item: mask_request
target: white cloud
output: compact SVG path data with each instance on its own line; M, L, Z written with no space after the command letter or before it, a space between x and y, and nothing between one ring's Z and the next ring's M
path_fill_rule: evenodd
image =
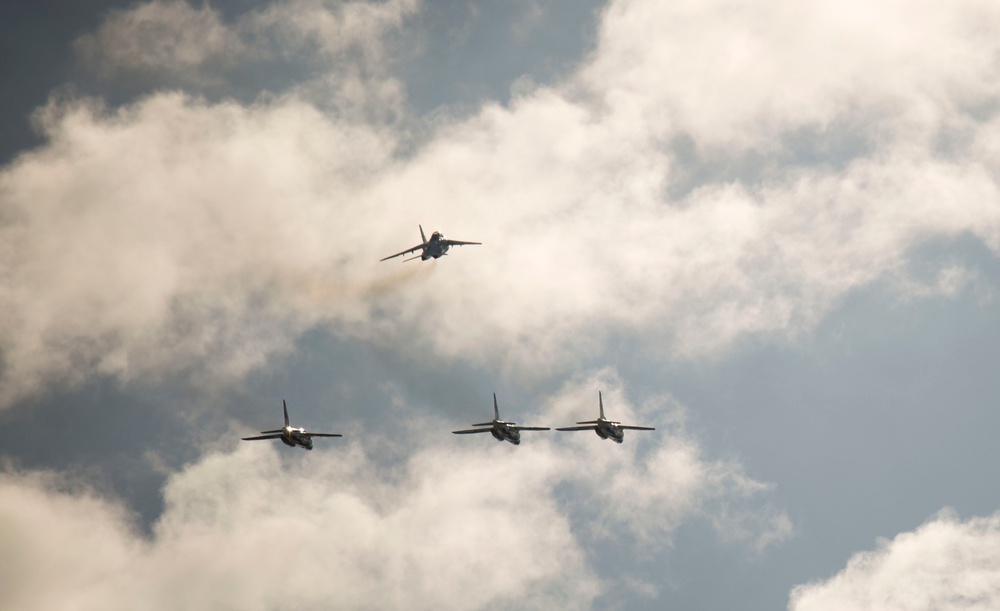
M387 484L355 450L295 457L283 468L278 447L246 444L233 453L211 455L172 477L164 491L166 509L149 541L135 533L120 507L89 494L63 493L33 476L3 475L0 502L0 548L6 561L0 603L5 609L178 609L185 608L296 609L343 608L479 609L497 605L536 608L584 608L596 594L596 586L566 522L546 492L551 469L544 468L545 456L534 455L534 469L527 462L530 450L513 458L517 487L505 485L504 456L444 450L416 457L400 482Z
M1000 41L990 34L1000 12L993 2L850 4L773 2L612 2L603 15L597 49L577 74L554 86L535 88L504 107L489 103L470 119L441 120L422 146L406 156L398 152L410 136L376 119L401 108L379 50L365 51L357 61L344 48L383 43L415 7L412 3L329 5L306 1L276 4L242 18L276 35L273 50L315 44L333 56L330 76L349 74L337 112L327 113L303 90L247 106L232 102L208 103L176 93L157 93L113 111L96 111L88 101L56 102L41 117L49 142L0 172L3 292L4 404L55 380L80 380L99 372L126 380L204 369L226 384L289 349L305 329L324 323L336 332L529 378L563 374L614 336L634 336L655 357L715 358L746 337L791 338L808 331L845 295L900 268L922 241L971 234L1000 250L999 123L994 117ZM484 244L431 264L375 263L380 257L414 243L417 223ZM98 36L134 38L141 6L108 19ZM219 20L210 8L162 5L209 26ZM351 60L380 70L349 71ZM185 21L160 19L169 32Z
M827 581L798 586L792 590L789 608L794 611L855 610L901 611L946 610L986 611L1000 607L1000 514L962 521L947 510L914 531L901 534L890 541L880 541L877 550L859 553L852 557L843 571Z
M106 112L85 101L51 106L41 119L53 144L22 157L0 175L0 199L4 212L1 300L8 309L2 325L5 401L38 387L48 378L76 380L99 372L127 379L205 367L204 376L230 379L264 363L270 355L287 349L297 334L315 323L314 315L340 317L345 324L364 313L363 297L408 279L404 271L375 276L357 261L377 260L375 244L366 245L348 220L358 216L357 179L385 163L392 142L373 130L329 120L311 107L291 100L263 108L246 108L233 103L209 105L175 94L162 94L117 112ZM330 143L350 143L350 148L330 147Z
M378 443L368 436L365 449L347 439L310 453L265 443L242 443L237 449L211 452L170 477L163 490L165 508L148 538L136 532L126 510L84 489L66 490L57 476L0 471L0 554L6 561L0 577L0 606L6 609L125 609L238 608L242 609L317 608L372 609L588 608L606 585L626 575L596 575L588 561L591 546L607 547L607 539L592 537L608 526L621 526L614 544L648 551L669 543L672 531L685 521L714 518L706 499L742 502L746 486L759 490L762 485L747 478L719 480L720 464L705 461L683 431L662 427L645 440L630 438L621 446L587 435L568 445L563 433L536 433L516 447L485 437L455 437L430 419L415 436L424 442L396 465L384 465ZM617 386L608 387L617 414L627 418L632 412ZM553 419L559 414L554 403L538 418ZM580 383L615 380L606 372ZM748 542L771 529L763 521ZM635 452L640 445L663 448L652 453ZM563 401L584 390L567 387Z
M595 59L582 73L583 80L613 115L645 117L654 139L675 130L691 136L700 147L712 150L776 150L778 138L805 128L829 129L838 123L874 129L873 138L904 139L924 147L940 125L963 118L962 111L998 95L997 80L980 78L998 70L991 58L998 44L991 34L1000 20L996 5L984 0L964 0L946 5L931 1L884 0L879 2L819 0L805 4L791 0L716 0L709 2L612 2L604 12Z

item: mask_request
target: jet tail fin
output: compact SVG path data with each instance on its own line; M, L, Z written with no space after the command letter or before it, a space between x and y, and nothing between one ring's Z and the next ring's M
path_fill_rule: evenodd
M286 402L283 398L284 425L285 427L289 427L290 426L290 422L287 410L287 407Z
M428 243L421 225L418 225L420 232L423 244L424 244Z
M599 391L599 395L600 415L600 419L605 419L603 400L601 391Z
M495 392L493 393L494 405L494 410L495 418L496 420L500 420L496 396Z

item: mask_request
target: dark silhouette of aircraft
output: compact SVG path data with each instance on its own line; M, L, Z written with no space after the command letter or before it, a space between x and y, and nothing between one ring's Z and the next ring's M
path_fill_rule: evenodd
M619 422L606 419L604 412L602 393L599 391L600 416L597 420L577 422L579 426L556 428L557 431L570 431L591 430L595 431L597 435L603 439L611 439L620 444L624 441L624 430L655 430L654 427L623 425Z
M500 419L496 396L493 392L494 404L494 419L490 422L473 424L470 426L479 427L490 427L488 428L482 428L453 431L454 434L472 434L490 432L493 437L499 441L508 441L515 445L520 445L520 431L525 430L550 430L550 427L541 427L515 426L517 423L504 421Z
M437 259L445 255L451 246L474 245L482 245L478 242L471 242L445 239L444 234L436 231L432 233L430 240L426 239L422 226L418 225L421 235L422 243L401 252L379 260L383 261L407 254L418 250L422 250L421 254L403 261L409 261L419 258L424 261L432 258Z
M304 428L295 428L291 427L287 410L287 405L283 398L284 422L284 427L281 429L266 431L261 431L262 435L240 438L243 440L256 440L279 439L286 445L293 447L298 446L311 451L313 447L312 437L342 437L342 434L320 433L309 432Z

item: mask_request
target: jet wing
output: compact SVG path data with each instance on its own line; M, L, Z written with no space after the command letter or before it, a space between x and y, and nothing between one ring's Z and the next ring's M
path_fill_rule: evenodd
M594 425L589 425L587 426L582 426L564 427L554 429L560 431L569 431L592 430L596 430L598 426Z
M456 431L451 431L455 434L470 434L492 432L492 427L490 428L472 429Z
M473 242L445 239L440 242L449 246L474 245L480 245L483 243L477 242Z
M550 430L550 427L525 426L517 426L509 428L520 431L535 431Z
M422 250L426 244L420 244L413 247L393 255L384 258L380 260L380 262L407 254L418 250Z
M619 425L619 429L638 430L655 430L655 427L638 426L624 425Z
M255 436L240 438L243 440L258 440L273 439L277 439L282 436L279 434L268 434L266 435Z
M311 437L341 437L344 435L340 434L318 433L309 432L305 434Z

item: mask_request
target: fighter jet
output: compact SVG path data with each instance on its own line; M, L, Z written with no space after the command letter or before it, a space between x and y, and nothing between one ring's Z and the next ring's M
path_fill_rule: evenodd
M286 445L292 447L298 446L308 450L313 450L313 444L312 437L342 437L342 434L320 433L307 432L305 428L295 428L291 427L287 410L287 405L283 398L284 422L284 427L281 429L266 431L261 431L262 435L240 438L243 440L256 440L279 439Z
M481 427L490 427L488 428L483 428L453 431L454 434L472 434L489 432L498 441L502 441L506 440L515 445L520 445L520 431L525 430L550 430L550 427L541 427L513 426L517 423L511 422L507 422L500 419L496 396L493 392L494 404L494 419L490 422L474 424L470 426Z
M579 426L556 428L557 431L567 431L594 430L598 436L604 439L611 439L620 444L624 442L624 430L655 430L654 427L623 425L619 422L607 420L604 413L603 400L601 392L599 391L600 416L598 420L577 422L577 424L587 426Z
M422 226L418 225L421 235L422 243L418 245L380 260L383 261L407 254L418 250L422 250L421 254L403 261L408 261L420 258L423 262L431 258L437 259L445 255L451 246L472 245L482 245L478 242L470 242L446 239L444 234L436 231L432 233L430 240L426 239Z

